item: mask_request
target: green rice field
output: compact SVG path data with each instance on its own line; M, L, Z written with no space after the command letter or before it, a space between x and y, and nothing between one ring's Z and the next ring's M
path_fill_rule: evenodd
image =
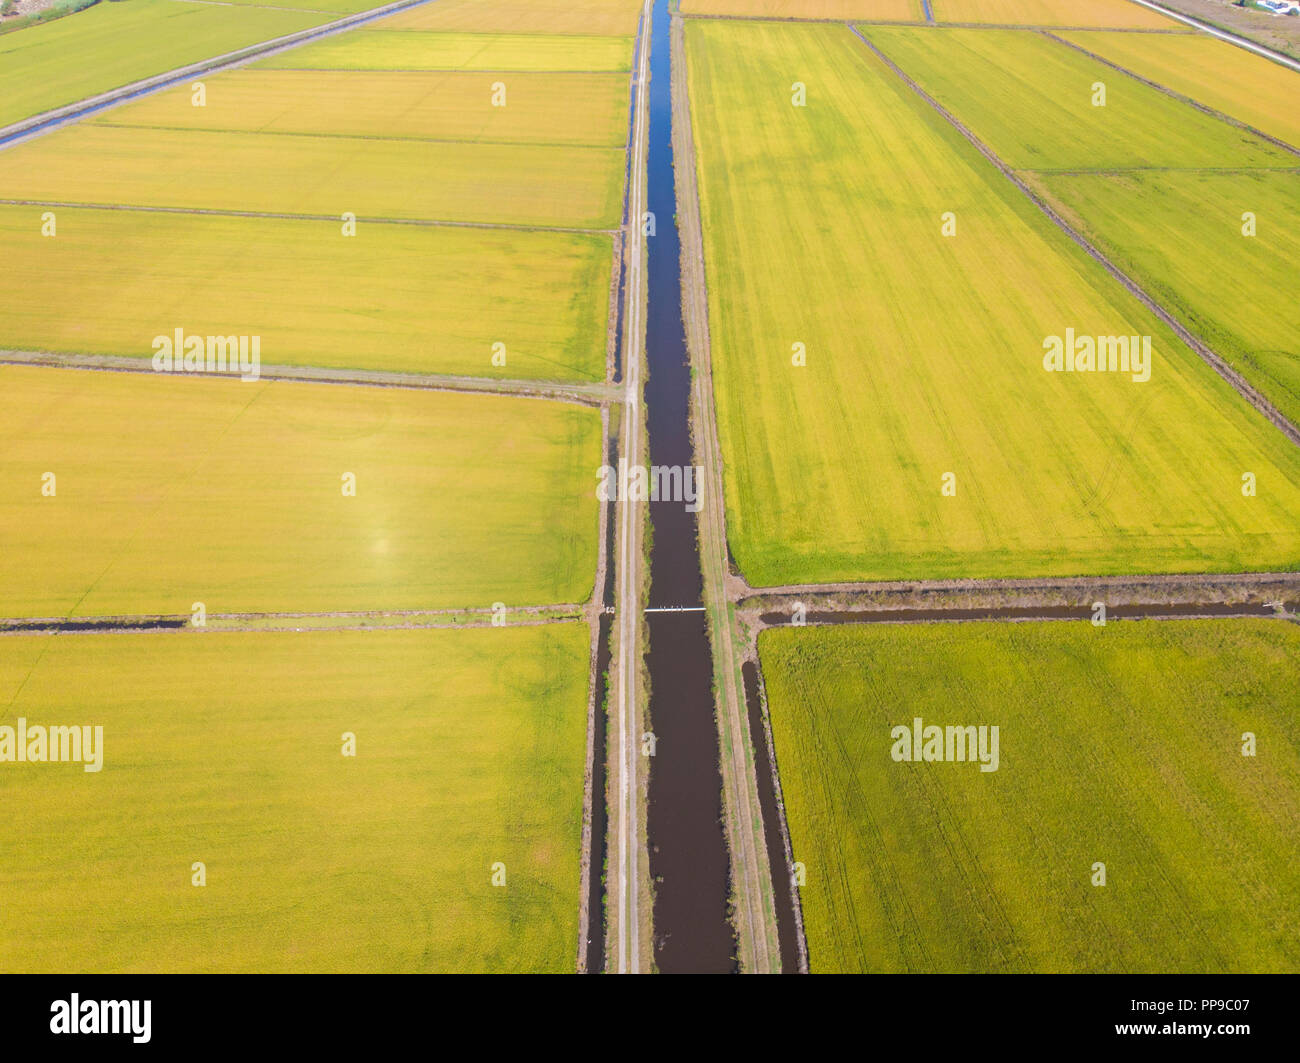
M1300 840L1292 827L1300 815L1300 747L1294 722L1300 707L1300 629L1282 620L1225 621L1074 622L781 628L762 633L759 646L794 857L807 873L799 895L813 972L1278 972L1300 966ZM894 759L896 726L912 733L916 718L925 726L999 728L997 771L982 771L979 761ZM1256 735L1256 756L1242 756L1244 733ZM1105 864L1105 886L1094 885L1097 863Z

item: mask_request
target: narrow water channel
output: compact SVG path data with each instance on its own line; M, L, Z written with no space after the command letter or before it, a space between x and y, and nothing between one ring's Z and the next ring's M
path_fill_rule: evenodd
M648 612L650 715L656 755L649 759L649 868L654 890L654 962L662 972L725 972L735 969L736 943L728 918L729 866L722 824L722 787L712 685L712 663L704 612ZM650 465L686 469L694 464L689 427L690 374L681 309L680 256L673 169L668 0L654 0L650 60L647 196L656 227L648 242L647 382L645 387ZM682 500L651 501L650 609L701 609L703 584L698 553L697 519Z

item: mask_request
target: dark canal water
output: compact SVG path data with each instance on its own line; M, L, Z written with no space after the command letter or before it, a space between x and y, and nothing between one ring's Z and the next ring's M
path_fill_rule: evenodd
M736 943L728 917L729 865L722 825L722 788L712 686L712 662L704 612L648 612L651 727L656 737L656 755L650 759L648 820L649 866L654 887L655 963L662 972L724 972L736 969ZM681 309L680 265L673 169L668 0L656 0L653 12L649 86L648 207L655 219L655 234L648 239L647 408L650 465L688 468L694 461L689 429L690 378ZM701 607L703 594L696 517L681 500L651 501L650 608Z

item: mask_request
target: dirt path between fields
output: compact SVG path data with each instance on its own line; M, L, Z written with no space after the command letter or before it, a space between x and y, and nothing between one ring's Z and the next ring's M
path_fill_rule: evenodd
M617 389L603 383L572 383L501 379L357 369L330 369L321 367L260 365L258 380L491 394L565 402L601 408L617 400ZM149 358L0 349L0 364L96 371L156 374ZM206 377L241 382L237 373L196 371L170 374L182 378Z
M0 618L0 636L159 631L190 631L198 633L413 630L527 626L585 620L591 607L579 603L512 607L499 614L491 608L469 608L430 610L374 610L348 611L208 613L202 625L195 625L190 614L131 614L73 617L28 617Z
M276 220L338 222L341 216L303 213L137 204L124 204L0 198L0 206L26 206L57 209L152 213ZM591 234L615 236L618 230L522 224L501 222L467 221L421 218L401 218L363 215L357 220L363 223L438 228L444 227L532 232L550 232L581 235Z
M969 129L911 78L880 49L849 23L848 28L867 49L957 131L988 161L1062 231L1168 327L1190 348L1226 380L1232 387L1296 445L1300 445L1300 429L1288 419L1261 393L1221 357L1192 333L1176 318L1072 225Z

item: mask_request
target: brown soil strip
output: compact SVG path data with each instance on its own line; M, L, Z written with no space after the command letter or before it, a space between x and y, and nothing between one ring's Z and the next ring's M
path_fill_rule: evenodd
M1185 326L1116 265L1028 185L970 130L923 89L875 45L850 24L849 29L867 49L956 130L988 161L1059 228L1167 326L1193 351L1211 366L1243 397L1295 444L1300 445L1300 429L1288 419L1261 393L1221 357L1188 330Z

